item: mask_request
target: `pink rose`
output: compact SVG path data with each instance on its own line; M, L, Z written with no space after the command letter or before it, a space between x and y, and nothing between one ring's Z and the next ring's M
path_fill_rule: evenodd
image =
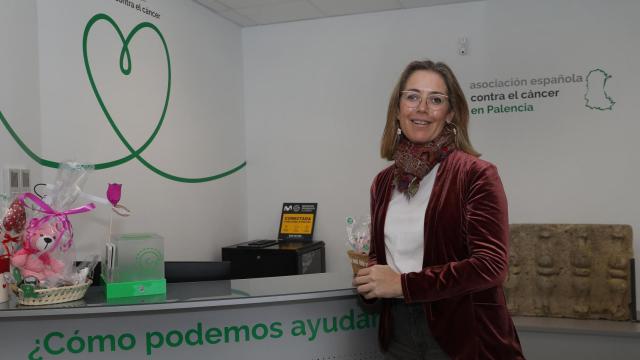
M121 192L122 184L114 183L109 183L107 193L107 198L114 208L117 205L120 200L121 196Z

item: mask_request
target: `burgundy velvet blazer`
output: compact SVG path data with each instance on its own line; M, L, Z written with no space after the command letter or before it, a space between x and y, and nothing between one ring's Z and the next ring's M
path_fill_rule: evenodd
M524 359L516 330L507 309L502 286L508 272L508 245L509 231L506 196L495 166L456 149L440 165L425 214L423 271L401 274L403 296L406 303L423 303L431 332L443 350L453 359ZM386 263L385 255L384 232L386 214L393 187L393 165L377 174L371 188L372 243L369 265ZM387 349L390 338L390 312L388 300L384 300L379 331L379 340L383 350Z

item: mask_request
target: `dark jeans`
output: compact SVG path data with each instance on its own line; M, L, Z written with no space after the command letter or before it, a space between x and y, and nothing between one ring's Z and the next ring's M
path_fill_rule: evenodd
M393 333L388 352L385 353L385 360L444 360L449 359L448 355L441 349L431 334L428 326L424 309L421 304L406 304L401 300L393 300L391 307Z

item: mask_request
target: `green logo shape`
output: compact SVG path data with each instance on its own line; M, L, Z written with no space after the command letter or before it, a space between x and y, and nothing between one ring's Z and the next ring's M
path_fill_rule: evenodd
M141 155L156 137L163 123L170 98L171 80L171 63L168 48L164 37L160 31L154 24L147 22L140 23L125 37L123 33L115 21L108 15L101 13L94 16L90 19L85 28L83 38L83 54L85 67L92 89L101 108L111 127L130 153L129 155L116 160L95 164L87 164L83 166L101 170L121 165L135 158L147 168L159 175L173 181L189 183L201 183L216 180L230 175L246 166L246 161L231 169L211 176L196 178L187 178L168 173L156 167L144 159ZM150 29L157 34L163 45L166 57L168 76L165 100L162 113L154 130L148 139L138 149L134 149L121 132L113 120L96 86L91 69L87 51L87 42L90 31L94 24L102 20L108 22L114 29L122 42L123 46L120 55L120 70L125 75L130 75L132 68L131 56L128 46L134 36L142 29ZM21 139L13 129L2 113L0 111L0 120L12 137L25 153L40 165L52 168L59 168L60 162L44 159L33 152Z
M613 106L616 102L608 95L605 89L607 81L613 76L601 69L595 69L590 71L586 77L586 83L587 91L585 94L584 98L586 102L585 106L590 109L595 110L612 110Z
M145 275L150 274L156 274L160 267L164 265L164 257L161 251L157 249L153 248L145 248L136 253L136 264L137 270L141 273Z

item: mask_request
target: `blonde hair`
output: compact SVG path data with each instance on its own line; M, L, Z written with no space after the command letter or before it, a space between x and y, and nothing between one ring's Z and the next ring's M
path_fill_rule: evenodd
M469 110L467 102L463 92L453 72L449 66L442 62L434 62L430 60L424 60L420 61L414 61L407 65L397 82L390 96L387 114L387 119L381 141L381 157L392 161L397 142L397 132L399 127L398 118L400 99L400 91L403 90L409 77L416 71L423 70L432 71L440 75L443 79L447 87L450 110L454 112L451 122L455 127L457 132L456 139L457 147L462 151L474 156L481 156L471 145L468 134Z

